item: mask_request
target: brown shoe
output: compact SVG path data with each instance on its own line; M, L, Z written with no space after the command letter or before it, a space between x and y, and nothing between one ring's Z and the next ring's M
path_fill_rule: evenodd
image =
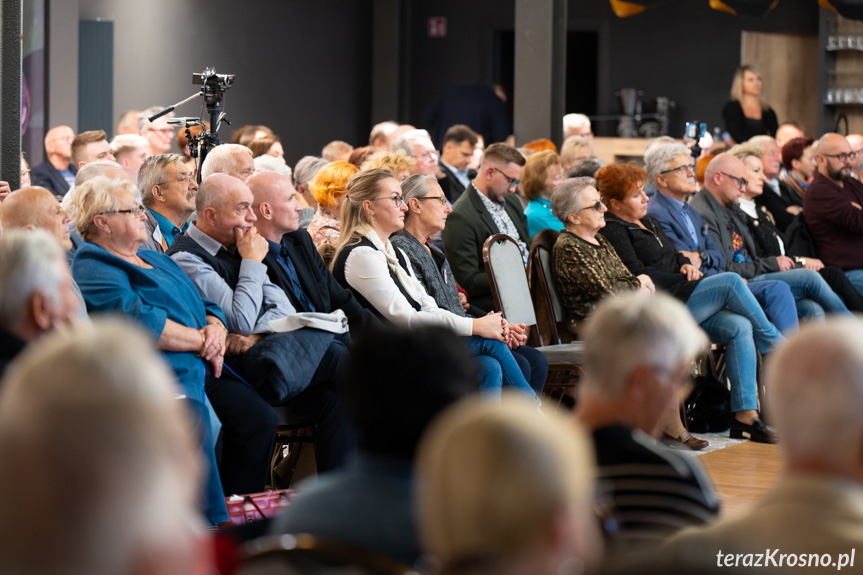
M665 438L682 444L694 451L699 451L709 446L709 442L694 436L688 431L684 430L680 436L676 438L674 438L667 434L663 434Z

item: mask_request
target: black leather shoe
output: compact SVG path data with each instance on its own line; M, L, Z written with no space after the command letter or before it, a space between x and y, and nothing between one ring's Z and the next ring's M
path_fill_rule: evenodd
M744 438L756 442L762 443L775 444L779 442L776 432L771 428L764 424L760 417L755 417L751 425L746 424L735 419L732 419L730 430L730 438Z

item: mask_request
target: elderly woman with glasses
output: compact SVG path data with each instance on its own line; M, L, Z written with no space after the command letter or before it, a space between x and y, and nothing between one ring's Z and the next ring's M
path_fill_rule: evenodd
M556 242L553 252L553 273L571 322L582 321L604 295L641 289L648 291L663 290L683 301L696 320L716 342L728 345L728 372L732 385L732 410L736 413L731 433L733 437L747 437L755 441L776 442L775 433L757 418L756 345L765 353L784 339L769 320L737 274L721 274L706 278L683 256L674 250L671 242L655 221L646 217L647 199L643 191L643 170L629 166L607 166L597 172L598 179L578 178L565 182L556 188L552 198L552 209L566 227ZM665 431L673 437L678 438L684 434Z
M435 301L439 307L462 317L483 317L486 312L468 304L466 294L459 290L446 257L442 251L431 243L430 238L444 229L447 216L452 210L441 187L435 177L416 174L401 184L403 200L409 209L405 212L404 229L390 236L393 246L407 256L410 271L420 282L425 290ZM507 342L523 374L538 395L543 389L548 370L548 362L541 353L530 347L521 345L525 338L523 324L509 324L510 336Z
M72 269L90 313L105 312L120 312L133 318L151 333L155 345L173 369L179 383L178 394L186 398L198 414L203 428L203 451L209 462L206 506L207 516L211 523L217 524L228 520L221 483L229 477L220 478L214 451L219 425L208 397L209 391L219 377L218 389L223 389L230 378L222 372L227 332L223 313L216 304L201 299L195 286L171 258L155 251L138 249L148 239L144 208L137 203L135 186L130 182L110 179L102 176L86 182L78 190L76 217L76 226L84 241L78 248ZM229 468L228 476L242 473L226 448L221 468ZM266 468L261 468L261 488L266 474ZM230 442L229 421L224 442ZM275 434L275 420L271 429Z
M465 337L465 343L479 362L482 395L491 399L499 398L503 386L511 388L539 403L539 399L524 377L505 342L515 336L499 312L478 318L465 317L442 308L428 294L419 280L410 273L411 266L404 252L393 247L389 237L404 227L405 212L409 209L404 202L401 187L391 172L379 168L356 173L348 183L348 194L342 210L342 234L334 254L332 270L337 281L353 292L359 302L383 320L399 327L416 328L432 325L446 327ZM438 200L427 199L424 208L440 208L440 217L445 219L446 208Z

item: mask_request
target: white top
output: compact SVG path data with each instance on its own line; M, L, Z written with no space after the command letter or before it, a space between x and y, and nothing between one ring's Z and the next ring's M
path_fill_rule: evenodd
M411 329L428 325L447 327L459 335L466 336L472 335L472 319L459 316L438 307L434 299L423 290L421 310L417 311L405 297L390 275L385 254L377 249L365 246L358 246L351 251L345 262L345 278L349 285L359 293L382 315L394 325ZM413 275L412 269L406 273Z

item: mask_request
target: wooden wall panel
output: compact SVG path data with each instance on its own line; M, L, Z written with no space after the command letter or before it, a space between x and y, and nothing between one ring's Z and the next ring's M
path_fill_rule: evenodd
M742 46L741 50L742 62L755 65L761 70L764 81L764 96L776 113L780 123L784 121L794 121L800 124L806 134L811 137L817 137L816 128L818 109L817 95L818 85L818 36L811 36L743 31L742 36Z

